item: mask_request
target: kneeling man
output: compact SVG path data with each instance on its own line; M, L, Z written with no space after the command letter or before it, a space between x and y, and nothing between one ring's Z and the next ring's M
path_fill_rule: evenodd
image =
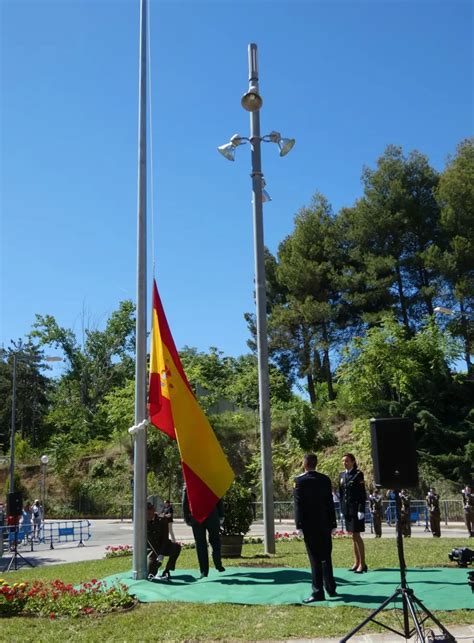
M154 506L151 502L147 502L147 565L149 577L156 576L159 568L165 556L169 556L168 561L162 574L158 579L170 581L170 571L175 571L175 563L181 552L181 545L170 540L169 535L168 520L165 516L161 517L155 512Z
M307 603L325 600L324 588L330 597L337 596L331 558L332 548L332 532L337 526L331 483L329 477L316 471L317 459L316 454L305 454L303 461L304 473L294 479L294 508L296 528L302 531L312 571L312 594L302 602Z

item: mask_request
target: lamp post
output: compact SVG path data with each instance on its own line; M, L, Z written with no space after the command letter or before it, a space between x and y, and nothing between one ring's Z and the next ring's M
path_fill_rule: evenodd
M46 471L49 460L48 455L42 455L40 459L41 467L42 480L41 491L41 500L43 511L43 518L45 514L46 487Z
M13 353L12 384L12 400L11 421L10 444L10 461L9 484L9 492L14 493L14 480L15 458L15 435L16 413L16 399L17 377L17 361L27 361L29 360L19 359L16 353ZM41 358L47 362L57 362L62 361L62 358L54 356L48 356Z
M248 47L249 87L241 100L242 107L250 113L250 136L246 138L236 134L232 136L229 143L218 147L218 151L228 160L235 161L235 148L247 142L251 144L251 169L255 265L257 341L260 426L262 474L262 491L264 526L264 545L266 553L275 553L272 457L269 381L266 297L266 286L264 256L263 201L269 201L270 197L264 189L264 182L261 165L261 141L276 143L280 149L280 156L285 156L292 148L295 143L294 139L284 139L276 130L262 137L260 133L260 110L263 104L263 100L259 92L257 56L257 45L252 43Z

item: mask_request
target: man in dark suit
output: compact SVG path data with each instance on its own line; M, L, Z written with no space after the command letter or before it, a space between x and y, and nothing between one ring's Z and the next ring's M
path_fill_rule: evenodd
M330 597L337 596L331 558L332 546L332 532L337 526L331 483L329 477L316 471L317 459L316 454L305 454L303 461L304 473L294 479L294 507L296 528L302 531L306 548L312 569L312 594L302 602L311 603L325 600L324 588Z

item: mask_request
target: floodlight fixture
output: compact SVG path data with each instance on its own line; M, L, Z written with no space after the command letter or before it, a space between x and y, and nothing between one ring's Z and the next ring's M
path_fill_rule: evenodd
M266 189L266 183L264 178L262 176L262 203L273 201L270 195Z
M238 134L234 134L230 139L229 143L220 146L216 149L228 160L231 161L235 161L235 151L236 147L243 144L249 140L244 137L242 137Z
M295 139L282 138L280 133L276 131L272 131L271 133L263 138L266 142L271 142L275 143L279 146L280 150L280 156L282 157L286 155L292 149L295 144Z

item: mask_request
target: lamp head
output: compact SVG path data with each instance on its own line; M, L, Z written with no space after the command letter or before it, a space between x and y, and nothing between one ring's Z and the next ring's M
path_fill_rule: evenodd
M247 111L252 112L260 110L263 104L263 100L259 93L257 86L251 85L247 93L242 96L241 103L242 107Z
M262 203L264 203L272 201L272 199L269 193L264 189L262 189Z
M40 459L40 460L43 465L47 465L49 461L49 459L47 455L42 455Z
M218 152L222 154L227 160L231 161L235 161L235 146L233 146L231 142L226 144L222 145L217 148Z
M240 145L244 144L245 140L249 140L242 137L238 134L234 134L230 139L229 143L219 146L217 149L224 157L231 161L235 161L235 148Z
M262 176L262 203L264 203L272 201L272 199L270 195L266 190L266 182L264 178Z
M295 144L295 139L282 138L279 142L278 144L280 149L280 156L282 157L286 155L292 149Z
M293 147L295 143L295 139L282 138L280 133L276 131L272 131L265 139L266 140L275 143L279 146L280 150L280 156L282 157L286 155Z

